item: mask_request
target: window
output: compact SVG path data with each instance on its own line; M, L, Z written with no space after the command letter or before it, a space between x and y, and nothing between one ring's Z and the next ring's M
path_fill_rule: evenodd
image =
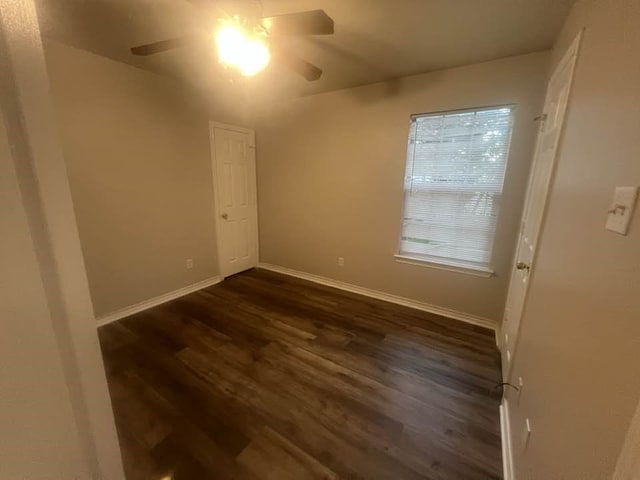
M514 107L506 106L434 114L416 115L411 118L404 190L404 211L399 254L400 258L422 261L489 272L493 246L502 193L513 123Z

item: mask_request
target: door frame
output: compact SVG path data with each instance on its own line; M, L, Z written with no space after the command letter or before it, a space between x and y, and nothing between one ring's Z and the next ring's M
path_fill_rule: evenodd
M551 189L557 168L557 161L565 129L566 119L574 83L575 75L584 29L582 28L576 36L551 74L547 83L547 91L556 74L566 67L567 63L572 62L569 83L569 92L565 99L565 110L560 132L557 142L556 150L553 157L550 176L545 186L546 190L544 203L540 220L540 226L535 238L536 249L530 263L530 276L525 289L522 307L517 331L514 334L513 352L509 364L509 372L503 372L503 381L508 382L513 372L513 366L518 348L522 326L522 320L525 314L530 285L534 274L537 261L537 252L540 239L542 235L548 211L549 194ZM539 128L534 151L534 161L530 168L530 176L528 181L525 202L520 220L520 225L516 248L513 259L505 307L508 307L509 298L512 294L512 284L515 273L515 265L519 257L524 224L530 201L530 191L535 170L535 163L538 159L538 154L542 139L542 128ZM505 318L504 314L499 330L499 339L498 346L502 355L506 355L505 334ZM546 118L546 111L541 117L543 123ZM547 96L546 93L543 107L546 108Z
M256 215L255 236L256 258L256 267L259 261L259 242L258 219L257 176L257 160L255 138L255 130L245 127L214 121L209 121L210 159L212 175L212 182L214 198L214 209L215 217L214 222L216 233L216 246L218 274L223 281L224 279L222 265L222 248L220 213L217 182L218 178L217 167L217 162L215 150L215 128L244 133L249 135L249 147L252 152L254 168L254 175L256 194Z

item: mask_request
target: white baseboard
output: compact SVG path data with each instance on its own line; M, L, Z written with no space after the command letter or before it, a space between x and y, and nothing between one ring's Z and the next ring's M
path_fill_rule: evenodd
M308 273L266 263L260 263L257 267L292 276L317 283L389 302L450 318L494 330L496 329L496 325L494 321L485 318L437 306L414 300L355 285Z
M509 416L508 401L504 398L500 408L500 418L501 428L502 446L503 472L504 480L515 480L513 469L512 444L511 437L510 418Z
M102 326L134 314L148 309L175 299L194 292L221 282L223 278L215 276L182 288L150 299L116 311L97 318L97 325Z

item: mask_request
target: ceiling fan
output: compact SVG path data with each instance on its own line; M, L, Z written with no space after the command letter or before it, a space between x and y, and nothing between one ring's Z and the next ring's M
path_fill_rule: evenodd
M210 32L173 38L130 48L133 55L146 56L195 44L203 40L215 40L219 62L227 67L236 69L241 75L249 77L255 75L265 68L271 60L280 63L310 81L318 80L322 74L322 69L304 60L278 44L278 38L288 36L329 35L334 34L334 21L322 10L314 10L260 18L255 20L237 15L219 18L216 27Z

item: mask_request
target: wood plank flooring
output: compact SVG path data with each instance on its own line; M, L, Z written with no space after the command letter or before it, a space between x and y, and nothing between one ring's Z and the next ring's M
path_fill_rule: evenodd
M494 387L501 379L493 331L263 270L253 270L229 278L222 283L100 328L99 332L128 480L293 480L324 479L403 480L426 479L502 479L499 419L499 394Z

